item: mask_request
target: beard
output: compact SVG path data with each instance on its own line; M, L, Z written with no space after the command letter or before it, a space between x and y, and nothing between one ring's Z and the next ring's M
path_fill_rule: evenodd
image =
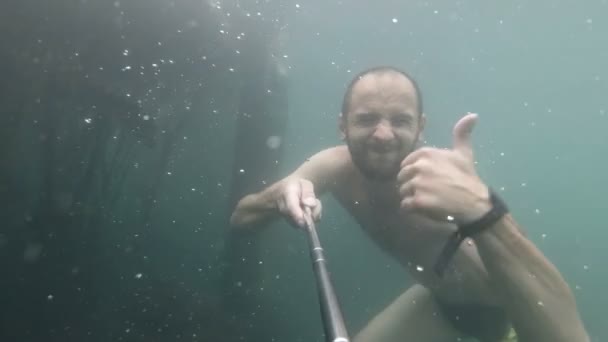
M395 181L400 168L401 161L413 150L413 146L407 146L403 143L398 143L393 146L370 146L370 144L365 142L354 142L348 139L346 141L352 160L355 165L359 170L368 180L386 182Z

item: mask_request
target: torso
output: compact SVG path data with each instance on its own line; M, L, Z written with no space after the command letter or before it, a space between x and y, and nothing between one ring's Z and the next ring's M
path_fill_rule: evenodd
M473 242L469 239L463 243L443 277L439 278L432 269L450 234L457 228L451 223L433 221L417 214L401 210L399 206L399 197L395 186L390 185L383 188L370 184L364 179L351 162L346 162L331 190L333 195L353 217L372 240L407 269L409 273L415 280L431 290L439 298L447 302L462 303L495 304L485 270ZM343 149L341 157L350 159L347 149Z

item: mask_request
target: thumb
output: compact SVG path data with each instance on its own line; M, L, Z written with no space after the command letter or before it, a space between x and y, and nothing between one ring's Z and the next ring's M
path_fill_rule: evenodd
M454 150L459 151L467 157L471 159L473 158L473 152L471 140L471 135L478 118L477 114L469 112L469 113L460 119L455 125L453 131L453 144Z

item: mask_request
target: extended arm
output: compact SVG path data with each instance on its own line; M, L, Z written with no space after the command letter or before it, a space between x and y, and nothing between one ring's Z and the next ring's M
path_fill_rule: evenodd
M313 214L318 217L321 209L317 197L331 189L345 164L348 154L344 146L340 146L321 151L310 158L290 175L258 193L247 195L239 201L230 219L231 226L238 229L247 229L262 226L284 214L297 225L304 225L302 205L307 205L314 209Z
M511 215L506 215L492 227L474 237L480 255L489 273L494 288L500 297L517 333L520 342L587 342L589 339L579 315L573 295L569 287L557 269L542 253L536 246L523 235Z

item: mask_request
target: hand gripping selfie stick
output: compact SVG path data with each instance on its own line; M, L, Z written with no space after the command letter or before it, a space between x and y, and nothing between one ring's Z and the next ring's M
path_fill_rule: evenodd
M327 342L348 342L350 341L347 333L343 318L326 265L326 261L324 255L312 216L310 208L306 208L305 213L306 230L309 238L310 253L314 272L316 277L321 313Z

